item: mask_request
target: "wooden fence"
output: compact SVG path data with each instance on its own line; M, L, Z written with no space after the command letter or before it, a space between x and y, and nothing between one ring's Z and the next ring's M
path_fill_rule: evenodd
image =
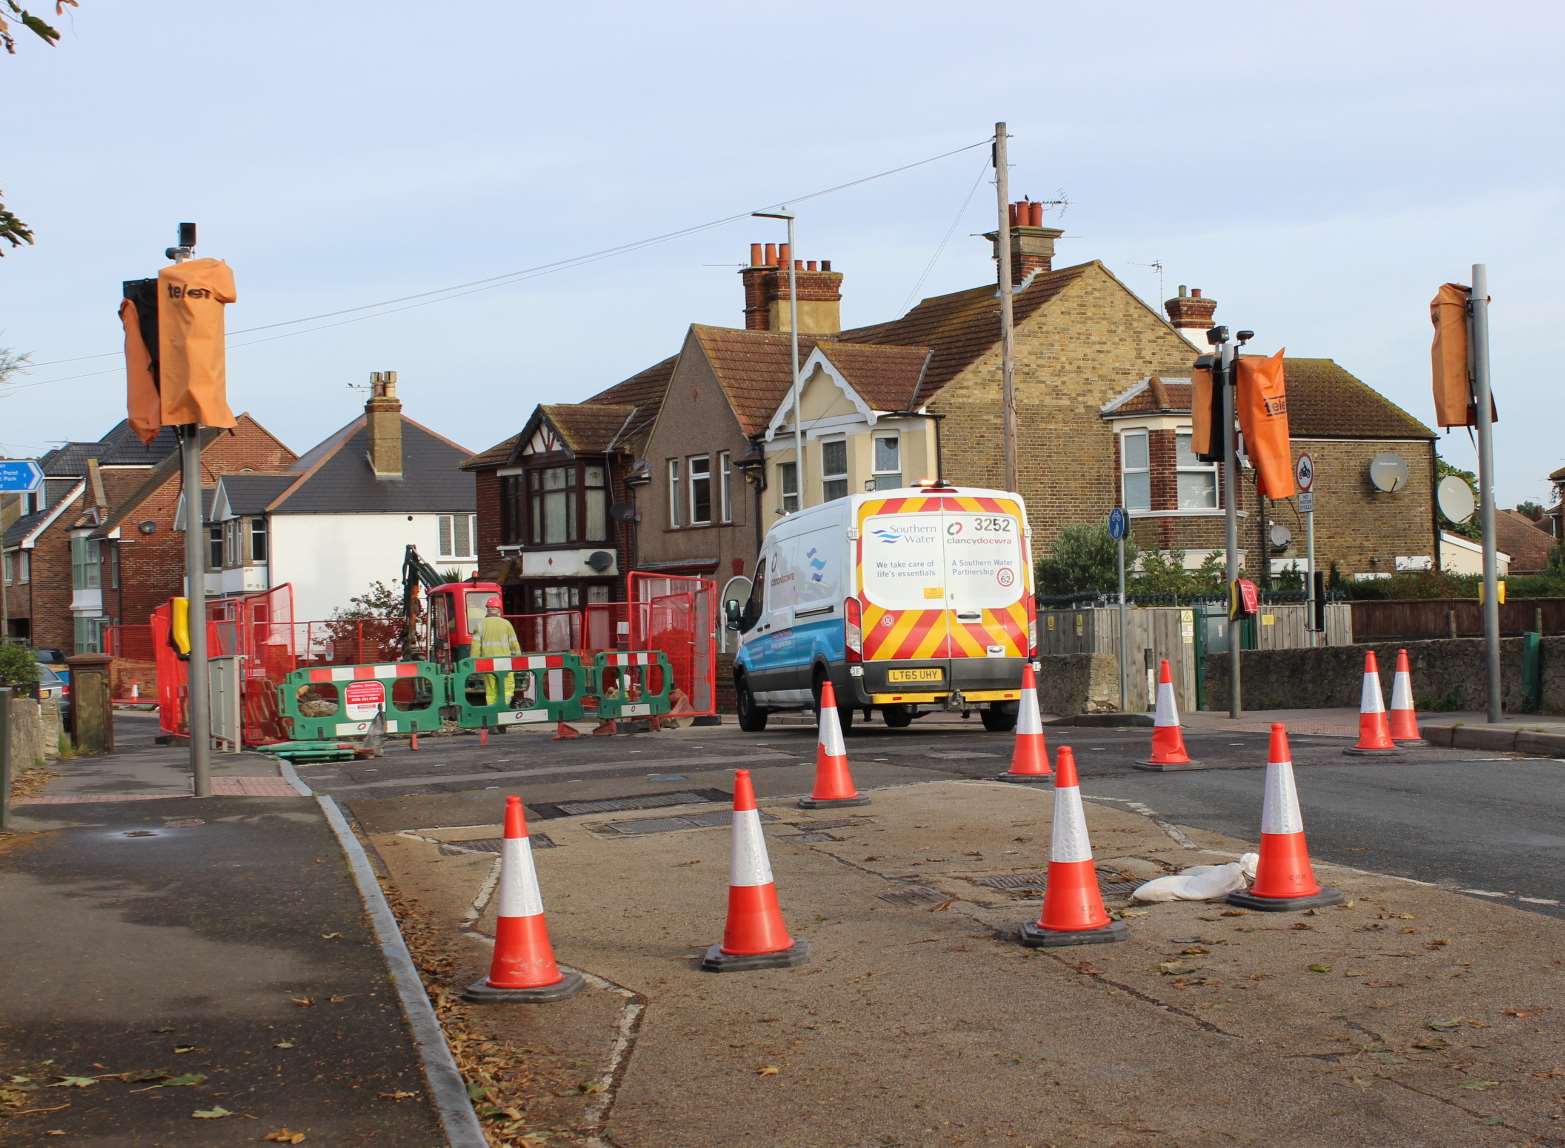
M1227 647L1228 621L1223 606L1184 607L1132 607L1127 610L1129 663L1128 710L1149 711L1155 702L1157 669L1161 659L1169 659L1177 703L1183 711L1197 708L1201 688L1196 676L1202 671L1202 654ZM1117 657L1119 649L1119 611L1117 606L1039 611L1039 650L1042 655L1096 653ZM1252 625L1253 642L1247 639L1245 648L1270 649L1305 648L1312 644L1306 626L1308 607L1302 604L1265 605ZM1317 644L1338 646L1354 643L1353 619L1346 603L1329 603L1326 609L1326 631Z
M1353 632L1361 642L1483 636L1482 608L1476 599L1424 599L1412 600L1355 601L1351 603ZM1515 636L1534 631L1549 635L1565 634L1565 598L1513 599L1500 605L1500 624L1502 636Z

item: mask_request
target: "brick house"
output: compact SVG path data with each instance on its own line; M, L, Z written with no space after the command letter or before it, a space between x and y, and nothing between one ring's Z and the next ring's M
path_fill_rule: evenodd
M1544 526L1556 540L1565 540L1565 465L1549 473L1548 479L1551 484L1554 504L1545 511Z
M172 428L165 428L145 447L123 421L96 443L70 443L39 460L47 475L39 506L6 530L6 549L13 575L9 598L13 636L28 638L35 646L85 652L101 649L103 627L116 623L145 624L156 606L184 590L183 526L177 519L182 483L177 445ZM241 414L233 431L203 431L202 469L204 481L213 482L227 470L274 469L292 462L294 454L249 414Z
M646 468L637 466L678 356L664 360L581 403L539 405L520 431L468 460L462 468L472 472L476 495L478 572L481 578L501 584L507 614L537 613L626 600L625 576L637 563L638 531L632 489L647 482Z

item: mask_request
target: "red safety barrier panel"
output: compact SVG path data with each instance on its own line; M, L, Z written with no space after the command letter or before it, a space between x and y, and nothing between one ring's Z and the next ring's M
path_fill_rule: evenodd
M716 713L716 661L717 589L715 581L696 577L655 574L637 571L629 574L629 648L637 650L661 650L668 658L674 677L671 714L702 717Z

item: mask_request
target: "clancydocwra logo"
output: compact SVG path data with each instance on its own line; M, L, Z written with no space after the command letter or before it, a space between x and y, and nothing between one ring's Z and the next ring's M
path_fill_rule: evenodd
M957 519L948 523L946 530L947 535L952 537L960 535L963 531L963 523Z

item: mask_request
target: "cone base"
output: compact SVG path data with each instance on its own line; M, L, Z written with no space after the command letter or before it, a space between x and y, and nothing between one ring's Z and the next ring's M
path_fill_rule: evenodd
M1363 748L1355 745L1346 748L1342 751L1345 755L1356 756L1396 756L1400 751L1394 747L1387 748Z
M1432 744L1426 739L1420 737L1418 738L1394 738L1393 740L1395 745L1400 748L1407 748L1424 747Z
M551 984L528 988L497 988L490 985L486 976L466 987L462 993L463 999L474 1003L545 1003L567 999L580 991L584 983L582 975L574 970L561 969L561 979Z
M771 953L757 954L733 954L724 952L720 944L714 944L706 952L701 962L702 970L715 972L750 971L777 968L794 968L807 962L809 954L808 942L798 938L790 948Z
M1132 763L1134 768L1147 771L1160 772L1166 772L1190 770L1199 770L1208 768L1204 763L1192 759L1176 762L1161 762L1151 759L1137 761Z
M1236 906L1252 910L1272 912L1295 911L1340 904L1346 899L1342 890L1323 886L1318 893L1301 897L1281 898L1258 896L1247 891L1238 891L1228 895L1227 902Z
M1051 772L1042 774L1026 774L1004 773L995 776L994 780L1005 782L1021 784L1052 784L1055 776Z
M1056 947L1124 941L1128 936L1128 928L1123 921L1111 921L1106 925L1099 928L1080 930L1055 930L1043 928L1033 921L1021 926L1018 938L1023 945L1031 948L1046 947Z
M866 805L870 803L870 798L862 794L857 794L851 797L837 798L816 798L812 796L801 797L798 802L798 807L807 809L830 808Z

